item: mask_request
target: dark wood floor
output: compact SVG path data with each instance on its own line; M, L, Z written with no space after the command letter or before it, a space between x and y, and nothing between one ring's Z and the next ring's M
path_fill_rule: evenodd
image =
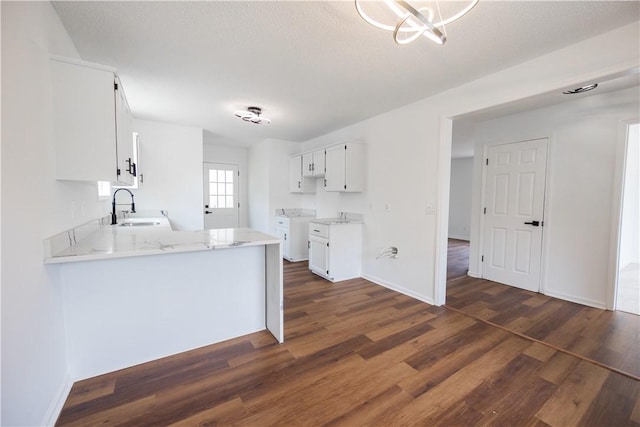
M602 310L568 302L512 287L481 279L467 277L469 243L449 238L448 267L447 306L514 332L618 370L640 378L640 317L632 314Z
M316 426L409 425L584 426L640 426L640 382L597 365L495 327L444 307L434 307L360 279L333 284L309 273L306 263L285 263L285 344L279 344L265 331L75 383L57 425L190 426L195 425Z
M469 268L469 242L467 241L449 238L448 241L447 275L447 281L455 280L455 279L466 276Z

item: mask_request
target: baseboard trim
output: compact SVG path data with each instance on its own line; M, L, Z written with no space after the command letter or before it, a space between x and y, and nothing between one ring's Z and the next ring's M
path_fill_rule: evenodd
M469 242L470 241L470 237L468 236L450 235L448 235L448 238L451 239L461 240Z
M376 284L395 291L413 298L431 305L435 305L433 298L423 295L417 293L413 291L393 283L374 276L363 274L362 276L363 278Z
M73 385L73 381L70 374L67 373L63 381L55 395L41 425L44 426L54 426L68 397Z
M482 278L480 273L478 272L469 270L467 274L469 276L475 278Z
M596 301L585 298L579 297L572 295L546 289L540 292L544 294L544 295L576 303L583 305L605 310L607 309L605 303L600 301Z

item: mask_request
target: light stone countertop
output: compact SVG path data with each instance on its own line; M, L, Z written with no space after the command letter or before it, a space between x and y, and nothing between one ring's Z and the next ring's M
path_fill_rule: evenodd
M64 249L45 256L44 264L62 263L141 256L233 248L241 246L256 246L270 244L279 244L280 240L275 237L247 228L214 229L210 230L188 231L172 231L170 227L160 226L125 227L118 225L104 225L94 232L68 246Z

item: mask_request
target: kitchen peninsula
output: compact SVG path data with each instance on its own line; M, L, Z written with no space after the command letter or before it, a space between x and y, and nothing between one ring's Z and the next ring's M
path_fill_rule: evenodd
M276 238L247 228L189 231L172 231L166 218L132 219L149 226L111 225L103 218L60 234L45 241L45 263L62 290L71 376L74 381L98 375L268 328L278 342L283 342L282 257L280 241Z

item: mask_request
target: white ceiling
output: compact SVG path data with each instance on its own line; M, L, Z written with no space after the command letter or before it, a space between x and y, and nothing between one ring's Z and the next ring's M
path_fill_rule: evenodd
M487 121L506 116L547 107L554 106L554 115L558 117L568 117L572 113L583 114L586 109L593 111L599 107L597 103L604 103L620 91L633 88L640 94L640 70L636 68L619 75L612 75L605 79L596 82L580 82L570 88L573 89L593 83L599 84L596 89L584 93L567 95L559 91L545 93L513 102L474 112L457 118L454 122L454 136L452 142L452 158L465 158L474 156L475 148L474 130L475 123ZM636 96L637 102L640 105L640 96Z
M640 16L640 1L601 2L597 1L481 1L467 16L447 27L448 41L444 46L438 46L425 39L403 46L395 45L391 33L374 28L359 17L352 1L117 2L104 1L54 2L54 6L83 59L116 67L119 71L135 117L202 127L222 141L246 145L268 138L304 141L596 35L638 20ZM267 127L244 123L233 116L233 111L254 105L260 106L273 123Z

